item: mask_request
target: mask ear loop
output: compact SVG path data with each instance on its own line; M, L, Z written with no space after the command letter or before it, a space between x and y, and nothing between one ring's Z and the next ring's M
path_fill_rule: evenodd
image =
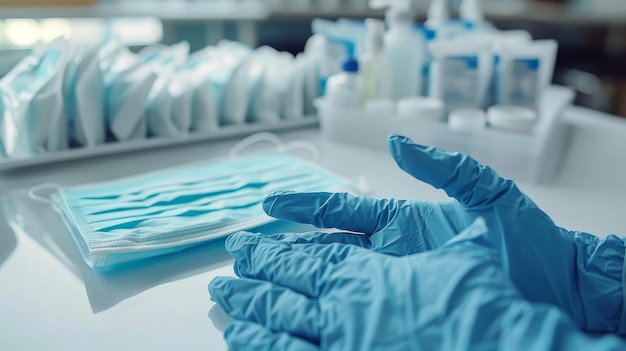
M60 192L61 188L58 184L50 183L45 183L34 186L28 190L28 195L31 199L42 203L49 204L54 204L53 198L42 196L37 193L46 190L52 190L51 194L52 192Z
M230 150L229 155L230 158L236 158L241 155L242 151L256 144L264 142L268 142L274 146L275 150L285 153L298 149L310 151L312 161L317 161L319 158L319 149L312 143L305 141L296 141L285 143L275 134L267 132L262 132L254 134L243 139L239 142Z
M289 142L284 144L277 147L278 151L285 153L289 152L293 150L299 150L297 149L309 151L311 155L311 161L316 162L319 160L319 155L320 153L318 148L313 144L309 142L305 141L295 141Z
M283 143L281 139L275 134L267 132L263 132L259 133L256 133L247 137L243 139L234 146L232 148L229 153L229 157L232 159L239 157L241 155L242 151L258 143L267 142L273 145L275 149L279 149L279 148Z
M243 139L233 147L229 153L229 157L232 159L239 157L243 150L250 147L255 144L263 142L268 142L274 145L276 150L283 153L287 153L293 150L301 149L309 151L311 155L311 161L318 162L320 153L318 147L311 143L303 140L284 143L282 141L276 134L267 132L262 132L254 134ZM356 181L356 189L362 194L369 194L371 190L364 176L360 176Z

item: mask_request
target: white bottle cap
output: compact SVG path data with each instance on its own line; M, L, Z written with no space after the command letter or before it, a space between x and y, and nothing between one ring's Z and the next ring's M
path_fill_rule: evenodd
M444 104L441 99L426 97L407 97L409 98L404 98L398 101L397 106L397 114L403 117L436 120L442 120L444 117Z
M487 112L487 118L490 126L497 128L516 132L527 133L531 132L538 119L537 113L532 109L525 107L509 105L497 105L489 108Z
M485 128L486 124L486 114L483 110L479 109L458 109L450 112L448 119L448 123L450 128L454 130L467 131L480 130Z
M365 106L365 111L368 116L377 117L390 117L394 115L395 105L394 101L390 99L375 99L367 102Z

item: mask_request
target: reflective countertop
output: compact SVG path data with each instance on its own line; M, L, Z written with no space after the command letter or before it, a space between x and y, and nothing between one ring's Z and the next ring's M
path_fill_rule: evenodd
M233 139L111 156L12 171L0 174L0 193L3 197L4 209L0 215L0 349L5 350L172 350L226 350L221 333L228 320L208 297L207 284L216 275L233 275L232 261L223 248L222 239L175 254L160 257L104 274L94 272L85 265L63 227L53 220L54 212L46 205L23 206L23 190L42 183L53 182L62 185L74 185L115 178L205 159L224 157L237 141ZM593 233L602 237L612 233L622 236L626 235L625 195L626 191L626 121L581 108L570 108L566 114L567 123L574 125L568 152L563 158L559 173L552 180L539 184L519 183L520 187L561 226ZM283 141L308 140L320 149L319 165L350 179L365 178L373 196L433 200L446 199L445 193L413 179L399 170L387 152L326 141L316 128L279 133ZM285 223L275 223L258 230L266 232L306 230L311 228Z

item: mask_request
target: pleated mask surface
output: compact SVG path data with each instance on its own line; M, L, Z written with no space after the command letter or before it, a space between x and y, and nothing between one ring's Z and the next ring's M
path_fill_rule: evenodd
M266 154L193 164L112 181L73 187L58 187L48 200L61 216L87 263L94 268L98 268L158 255L174 252L240 231L264 224L274 220L263 213L260 203L270 193L280 190L311 191L335 191L349 188L350 182L323 169L311 162L280 152L272 152ZM31 196L41 198L37 193L51 185L44 185L31 189Z

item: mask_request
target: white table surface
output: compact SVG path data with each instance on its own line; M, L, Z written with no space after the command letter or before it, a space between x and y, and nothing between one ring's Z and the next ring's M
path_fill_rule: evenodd
M84 266L72 246L63 244L67 236L62 229L44 224L46 216L43 212L12 220L30 220L28 232L10 229L3 216L0 220L0 350L11 350L226 350L221 333L226 320L209 299L207 284L216 275L232 275L232 262L223 248L223 240L155 260L143 265L104 275L94 273ZM565 120L575 125L572 141L559 173L552 181L542 184L519 183L520 187L561 226L590 232L602 236L612 233L626 236L626 121L580 108L569 108ZM202 159L224 156L237 140L222 141L140 152L27 169L0 174L0 194L5 195L14 190L48 182L70 185L109 179ZM365 176L374 196L434 200L445 199L445 194L413 179L399 170L387 152L325 141L316 129L280 133L284 140L308 140L319 146L321 152L320 165L349 178ZM42 219L42 223L31 221L32 217Z

